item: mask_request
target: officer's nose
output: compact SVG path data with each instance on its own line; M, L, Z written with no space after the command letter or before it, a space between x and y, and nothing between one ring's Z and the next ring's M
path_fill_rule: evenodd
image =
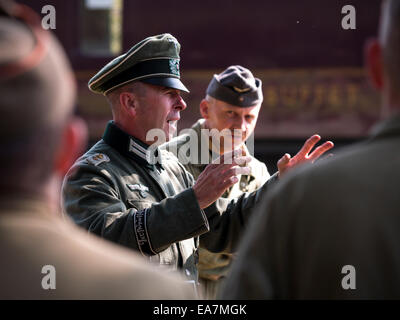
M184 111L182 110L186 109L187 105L185 101L183 99L179 93L177 96L176 108L175 106L175 108L179 110L177 111Z

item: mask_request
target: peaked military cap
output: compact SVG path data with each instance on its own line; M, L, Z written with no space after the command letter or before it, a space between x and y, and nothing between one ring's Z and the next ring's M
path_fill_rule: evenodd
M94 92L99 93L106 94L116 88L134 81L140 81L152 84L173 88L184 91L189 92L180 80L179 58L180 45L176 38L167 33L146 38L135 45L126 53L114 59L99 71L88 83L89 89Z
M221 73L217 75L214 75L207 89L206 94L218 100L220 100L232 105L242 107L249 107L260 103L263 101L262 86L261 80L254 77L250 70L238 65L234 65L229 67Z

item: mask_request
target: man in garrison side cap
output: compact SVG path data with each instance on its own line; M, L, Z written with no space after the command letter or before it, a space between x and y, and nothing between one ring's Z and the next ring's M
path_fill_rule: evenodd
M0 6L0 107L2 114L0 121L0 235L0 251L2 255L0 266L0 299L183 299L194 298L193 290L177 275L168 275L152 266L139 255L86 233L69 220L64 220L59 209L61 181L86 142L86 127L84 122L73 115L76 87L71 68L60 45L50 32L42 29L39 16L26 6L2 0Z
M237 175L248 174L250 169L245 165L250 159L237 150L223 155L205 169L195 182L192 176L172 153L157 148L151 130L161 131L166 137L157 136L157 142L170 139L176 129L176 123L180 117L180 112L187 107L180 93L187 90L180 80L179 59L180 44L171 34L162 34L144 39L132 47L129 51L110 62L89 81L89 89L105 95L112 108L113 120L108 124L102 139L75 163L66 178L63 188L64 208L77 224L104 238L138 251L151 261L175 269L182 269L189 281L197 283L197 249L199 245L199 235L203 234L201 245L213 252L232 252L255 204L270 186L267 182L256 192L244 195L232 202L225 199L216 200L230 187L238 181Z
M231 148L240 148L252 159L248 165L251 173L238 176L238 182L226 190L221 197L234 200L246 192L253 192L262 186L270 177L266 165L252 156L245 144L254 131L263 100L262 83L260 79L254 77L251 71L239 65L232 65L219 74L214 75L208 86L205 97L200 104L200 112L202 116L190 129L161 147L174 153L185 167L196 179L211 161ZM234 255L227 253L213 253L204 248L199 248L199 278L206 298L215 299L217 292L228 273ZM308 154L319 140L319 136L313 135L305 144L302 150L292 158L287 154L279 160L277 166L281 177L288 168L292 167L299 163L314 160L333 146L332 142L327 142L316 148L309 156ZM195 150L196 154L192 154L190 150Z

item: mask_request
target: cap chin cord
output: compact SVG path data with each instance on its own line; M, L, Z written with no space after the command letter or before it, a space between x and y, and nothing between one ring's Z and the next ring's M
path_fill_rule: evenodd
M33 35L36 42L30 53L18 60L6 64L0 67L0 79L15 77L36 67L46 55L48 48L48 33L42 28L40 18L32 9L27 6L13 3L8 9L7 12L11 18L15 18L21 21L29 28Z

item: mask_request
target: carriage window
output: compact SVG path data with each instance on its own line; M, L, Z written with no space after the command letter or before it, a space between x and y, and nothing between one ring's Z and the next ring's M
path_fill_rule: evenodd
M123 0L87 0L83 1L80 1L80 49L83 54L91 56L111 56L121 54L122 46L122 14Z

